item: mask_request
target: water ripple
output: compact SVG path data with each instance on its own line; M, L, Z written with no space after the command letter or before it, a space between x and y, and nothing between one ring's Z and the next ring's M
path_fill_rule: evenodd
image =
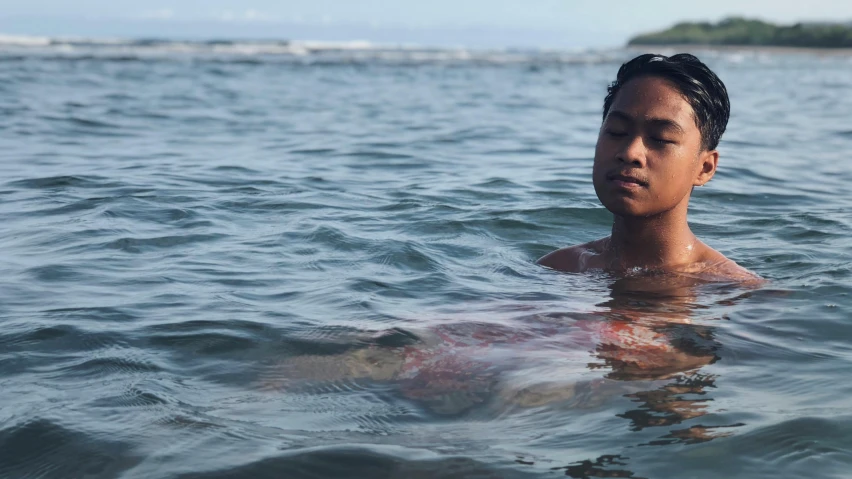
M0 39L0 174L0 247L0 477L844 477L851 463L846 398L852 391L845 380L852 358L850 307L852 200L844 193L852 178L844 159L852 138L843 123L850 110L848 54L714 50L699 52L727 83L733 107L717 176L690 199L690 224L701 239L771 281L762 289L748 292L727 284L690 289L658 279L562 274L535 266L535 259L557 247L606 236L612 216L598 203L590 177L603 94L618 65L635 51L565 52L440 50L261 42L147 42L102 44L53 39L27 46Z

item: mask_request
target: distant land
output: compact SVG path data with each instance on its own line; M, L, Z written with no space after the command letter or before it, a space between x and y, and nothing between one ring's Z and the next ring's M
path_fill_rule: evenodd
M628 45L714 45L737 46L764 46L814 48L852 48L852 22L844 23L797 23L793 25L777 25L759 20L731 17L714 24L706 22L685 22L677 24L667 30L639 35L629 40Z

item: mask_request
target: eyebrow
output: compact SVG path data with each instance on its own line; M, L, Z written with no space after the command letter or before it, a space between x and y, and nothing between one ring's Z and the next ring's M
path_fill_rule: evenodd
M670 128L676 130L681 134L685 134L684 129L675 121L663 118L649 118L644 121L663 128ZM611 110L606 117L615 117L622 120L630 122L635 122L634 118L626 113L619 110Z

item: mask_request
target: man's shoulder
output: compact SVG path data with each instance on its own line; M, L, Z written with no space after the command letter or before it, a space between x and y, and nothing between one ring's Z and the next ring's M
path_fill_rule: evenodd
M595 264L595 260L603 251L606 238L589 242L559 249L548 254L540 258L537 262L537 264L560 271L569 272L581 272L600 267Z
M763 278L728 258L721 253L713 249L708 246L704 245L706 252L701 263L701 274L711 276L721 280L727 280L745 283L764 283Z

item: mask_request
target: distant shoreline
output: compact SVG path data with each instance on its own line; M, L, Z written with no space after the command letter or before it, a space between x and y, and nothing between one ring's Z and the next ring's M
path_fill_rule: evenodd
M814 54L822 56L852 56L852 48L797 47L789 46L755 45L730 45L708 44L682 43L675 43L671 44L629 44L624 47L628 50L635 51L652 52L656 50L677 50L683 52L699 50L706 50L732 52L738 51L749 52L782 53L791 53Z
M681 22L661 31L641 34L628 40L628 46L675 45L702 45L748 47L769 47L831 50L852 49L852 22L797 23L790 25L778 25L760 20L735 17L730 17L716 23L702 22Z

